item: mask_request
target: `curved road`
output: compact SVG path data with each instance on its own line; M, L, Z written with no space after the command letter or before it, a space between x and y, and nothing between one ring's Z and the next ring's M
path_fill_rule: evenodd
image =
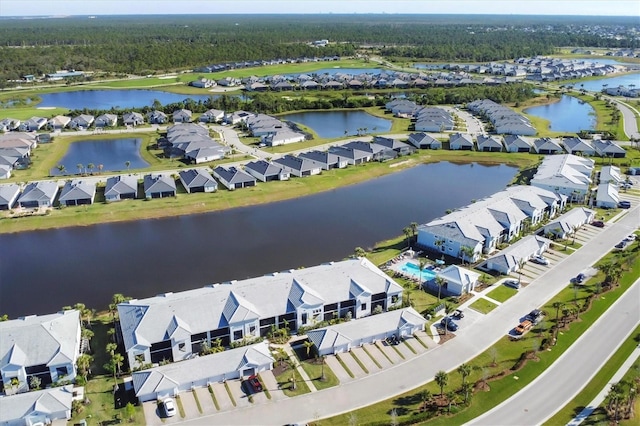
M601 232L574 254L564 259L533 282L506 303L499 306L489 315L483 316L474 323L462 326L455 339L403 363L339 386L291 398L254 405L246 408L183 420L182 423L195 425L204 423L249 425L254 424L276 424L303 423L348 412L392 397L431 381L438 370L451 371L463 362L467 362L505 336L522 315L544 304L567 284L572 277L597 261L625 236L637 229L640 224L640 207L636 206L614 223L607 226L606 232Z
M640 323L640 280L637 280L631 288L606 312L550 367L539 377L515 395L492 410L473 420L469 425L541 425L574 398L588 383Z

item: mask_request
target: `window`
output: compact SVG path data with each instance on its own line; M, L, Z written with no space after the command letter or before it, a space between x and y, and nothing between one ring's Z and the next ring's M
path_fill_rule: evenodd
M399 299L398 295L393 295L391 299L391 301L393 304L397 303L398 299Z
M186 347L185 343L179 343L178 345L178 349L183 352L187 351L186 350L185 346Z
M57 367L56 370L56 374L60 377L66 376L68 373L67 367L65 366L61 367Z
M301 320L302 324L306 324L307 322L307 313L303 313L301 317Z
M255 335L256 327L253 325L249 327L249 334L254 335Z
M241 340L243 337L243 331L241 330L237 330L233 332L233 337L234 341L237 340Z
M361 310L365 311L367 309L367 305L366 303L362 303L361 306Z

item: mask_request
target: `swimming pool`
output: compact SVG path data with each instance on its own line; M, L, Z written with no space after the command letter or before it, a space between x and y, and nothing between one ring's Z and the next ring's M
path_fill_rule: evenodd
M422 276L420 273L419 265L411 262L406 262L401 266L399 267L399 271L414 278L419 279L422 277L422 280L425 281L435 278L436 274L433 270L425 268L422 272Z

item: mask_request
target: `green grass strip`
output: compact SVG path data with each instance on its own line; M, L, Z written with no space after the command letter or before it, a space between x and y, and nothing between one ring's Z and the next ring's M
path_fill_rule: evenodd
M201 414L203 413L203 409L202 408L199 400L198 397L197 393L194 391L192 391L192 394L195 400L198 410Z
M383 344L380 342L376 342L376 346L378 347L379 352L381 352L387 359L391 364L395 364L394 363L383 348Z
M417 351L411 346L407 340L403 340L403 342L410 350L411 351L415 354L417 354Z
M268 400L272 398L270 393L266 386L263 386L264 392ZM260 381L264 384L265 383L263 379L260 374L258 376Z
M363 371L367 374L369 374L369 372L365 365L362 362L352 351L349 352L354 359Z
M235 399L227 382L225 380L224 385L226 390L232 403L234 407L237 406Z
M178 395L175 399L177 403L179 413L181 418L185 418L185 413L181 400L180 396Z
M363 346L362 348L367 355L374 363L378 368L382 369L382 367L379 362L375 359L366 347L367 346Z
M342 360L339 356L337 357L336 357L338 361L346 372L348 373L351 378L352 378L356 377L354 375L344 362Z
M428 347L426 343L419 338L419 336L415 335L414 334L414 339L421 345L426 349L428 349Z
M208 387L208 389L210 394L213 401L214 405L219 412L220 408L220 407L217 400L212 388L210 384Z

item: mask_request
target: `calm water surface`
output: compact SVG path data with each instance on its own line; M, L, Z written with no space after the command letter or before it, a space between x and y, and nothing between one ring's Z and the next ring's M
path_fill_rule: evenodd
M313 111L282 115L282 119L304 125L312 129L322 138L334 138L349 135L354 135L358 133L358 129L367 129L367 132L387 132L391 129L392 121L377 117L362 111Z
M198 215L42 231L0 235L0 312L13 316L50 313L80 301L94 308L104 309L114 292L140 298L168 291L180 291L232 279L242 279L288 269L315 265L349 256L357 246L372 247L376 242L401 235L403 228L413 222L423 223L444 214L446 210L458 207L503 189L516 173L516 168L505 166L459 165L445 162L420 166L363 183L293 200Z
M582 103L575 97L563 95L559 101L551 104L533 107L525 109L526 113L540 117L549 120L550 124L550 130L566 132L578 132L581 130L590 130L595 129L596 123L595 110L587 103Z
M39 95L42 100L38 107L61 107L73 110L86 108L91 109L108 110L112 108L120 109L139 108L152 105L156 99L163 105L184 101L185 99L190 98L196 101L201 100L203 101L214 95L194 95L178 94L154 90L122 89L115 90L88 90L51 93Z
M135 138L126 138L124 139L92 140L74 142L70 144L68 151L59 163L65 166L66 170L65 174L74 174L77 170L77 165L80 164L86 167L90 163L94 164L97 170L98 165L103 165L103 171L120 171L126 169L126 161L130 162L129 168L146 168L149 164L140 156L141 143L141 139ZM54 176L62 174L56 167L49 172Z
M609 87L613 87L624 86L628 87L633 84L636 88L640 87L640 73L633 73L624 75L580 82L574 83L574 89L583 89L591 91L601 91L606 84Z

